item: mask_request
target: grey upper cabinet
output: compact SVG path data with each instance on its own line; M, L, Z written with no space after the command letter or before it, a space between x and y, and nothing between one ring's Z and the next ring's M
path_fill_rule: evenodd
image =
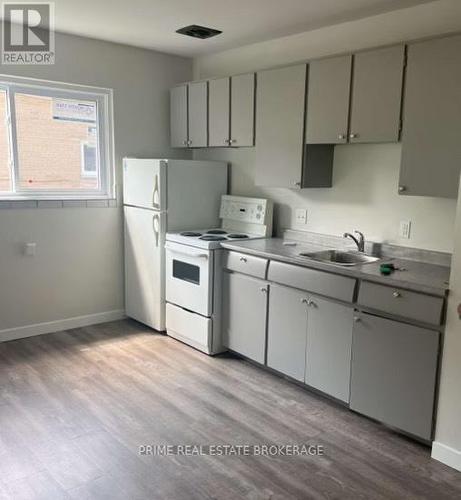
M235 147L254 146L255 77L255 73L217 79L209 81L209 147L230 146Z
M454 198L457 198L461 160L461 142L460 138L461 120L461 35L410 44L408 48L408 56L404 102L402 141L402 154L399 187L400 194Z
M265 362L265 348L267 301L269 287L266 282L242 274L223 272L223 342L226 347L251 359L262 364Z
M271 285L270 289L268 323L267 350L267 366L272 368L299 381L304 381L305 371L305 364L307 321L307 310L308 296L306 292L278 285Z
M389 142L395 142L399 140L403 76L405 53L404 45L400 45L354 54L354 63L349 138L350 142L368 143Z
M187 83L173 88L170 91L170 141L172 147L188 147L188 88Z
M208 144L208 82L194 82L188 84L188 120L189 142L189 147L206 147Z
M338 144L347 142L348 133L349 108L352 61L352 55L348 55L309 62L308 90L306 122L306 144Z
M254 146L255 130L254 132L255 120L255 73L239 75L231 77L231 130L229 139L231 146L241 147L250 146Z
M349 403L350 383L350 375L353 317L353 307L317 297L309 297L307 336L305 383L344 402Z
M295 188L301 187L303 154L304 132L306 65L299 65L258 72L257 77L256 130L256 168L255 181L257 185L264 186Z
M209 81L209 147L225 146L229 146L230 130L230 78L226 77Z
M354 322L350 408L387 424L429 441L432 436L434 402L439 344L439 333L414 326L362 313L355 324Z

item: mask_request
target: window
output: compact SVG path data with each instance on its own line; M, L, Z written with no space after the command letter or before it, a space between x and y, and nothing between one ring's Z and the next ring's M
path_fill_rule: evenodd
M0 199L47 199L100 198L113 196L112 151L112 95L110 90L49 83L40 84L34 80L0 78Z

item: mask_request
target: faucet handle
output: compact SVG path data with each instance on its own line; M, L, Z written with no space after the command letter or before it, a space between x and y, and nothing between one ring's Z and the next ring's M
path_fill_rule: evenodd
M364 233L360 232L362 231L355 230L354 233L358 234L361 238L363 241L365 238Z

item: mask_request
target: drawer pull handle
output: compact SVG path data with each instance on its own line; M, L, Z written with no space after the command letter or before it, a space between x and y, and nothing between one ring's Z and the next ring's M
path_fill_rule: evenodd
M247 262L247 258L243 257L240 257L240 261L246 263Z
M400 298L402 296L400 292L396 291L394 292L393 293L393 297L396 298Z
M359 322L361 321L361 318L357 316L354 317L354 322L358 323Z

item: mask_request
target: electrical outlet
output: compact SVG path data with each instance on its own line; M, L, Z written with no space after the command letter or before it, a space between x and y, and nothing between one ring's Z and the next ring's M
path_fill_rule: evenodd
M296 219L296 224L307 224L307 209L296 209L295 215Z
M411 229L411 221L409 220L402 220L401 222L400 220L399 236L404 239L410 239Z

